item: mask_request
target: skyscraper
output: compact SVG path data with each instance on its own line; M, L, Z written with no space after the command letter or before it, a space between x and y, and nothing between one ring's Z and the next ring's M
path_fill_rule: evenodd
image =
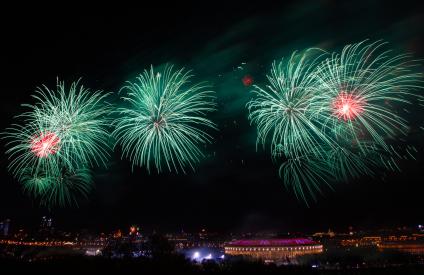
M47 230L51 229L53 221L51 217L44 216L41 218L40 229L41 230Z
M7 219L5 220L0 223L0 234L2 234L2 236L8 236L9 234L10 222L12 221L9 219Z

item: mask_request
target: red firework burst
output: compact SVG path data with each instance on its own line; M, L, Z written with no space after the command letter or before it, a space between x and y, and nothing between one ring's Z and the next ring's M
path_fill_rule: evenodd
M48 131L44 133L41 133L37 136L33 136L30 142L31 150L37 157L41 158L46 157L52 154L55 154L59 149L60 138L54 133L52 132L48 132Z
M341 92L333 101L332 105L333 109L333 113L338 119L342 119L346 121L353 120L364 111L365 101L361 97L353 95L352 93Z

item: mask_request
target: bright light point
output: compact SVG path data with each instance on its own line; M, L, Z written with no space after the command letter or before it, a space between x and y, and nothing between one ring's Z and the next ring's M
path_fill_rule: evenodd
M40 158L47 157L52 154L55 154L59 149L60 138L54 133L52 132L47 132L45 133L41 133L39 134L41 135L32 137L31 141L30 142L30 148L33 153L38 157Z
M345 92L341 92L334 100L332 104L333 108L333 113L338 119L342 119L346 121L350 120L354 120L359 114L363 112L364 108L364 100L357 96Z
M344 104L342 110L343 114L347 114L349 110L349 106L350 107L348 104Z
M194 251L192 258L194 259L198 259L200 257L200 253L196 251L195 253Z
M208 254L205 258L205 259L209 259L207 260L212 259L212 254Z
M221 257L219 258L224 259L225 257L225 255L221 255Z

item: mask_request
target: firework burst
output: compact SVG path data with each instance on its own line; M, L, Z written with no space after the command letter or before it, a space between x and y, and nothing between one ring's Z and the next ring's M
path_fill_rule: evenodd
M27 174L23 174L21 181L22 183L24 192L40 202L40 204L50 207L74 205L78 205L78 201L87 197L93 187L90 169L86 168L79 168L73 171L66 170L66 168L62 168L61 171L57 170L59 174L48 174L41 170L37 171L37 173Z
M314 73L315 67L321 56L314 58L310 61L308 61L310 50L303 54L293 53L291 57L287 60L283 60L278 63L274 62L272 66L271 73L268 77L269 84L265 89L255 84L253 92L254 97L247 105L249 112L249 118L251 122L257 126L258 134L257 143L262 144L264 146L270 138L271 150L272 153L278 145L279 151L283 151L285 155L291 158L296 158L308 155L321 153L319 147L321 143L331 144L332 142L323 134L321 120L322 113L321 98L317 89L318 83Z
M411 104L413 98L420 97L415 91L422 88L422 74L414 71L418 63L410 58L409 54L391 55L390 51L382 50L384 43L380 42L370 43L363 42L346 46L341 53L316 57L294 53L286 62L273 63L271 73L268 77L269 85L264 88L254 85L254 97L248 104L250 121L258 126L258 142L264 145L270 140L273 159L282 159L283 163L280 167L280 176L286 185L294 190L297 197L307 202L309 198L316 199L315 193L322 193L321 187L327 186L331 188L331 182L347 181L365 175L372 176L382 169L399 170L398 161L408 155L412 156L415 148L395 149L391 143L399 141L407 134L408 122L393 106Z
M204 155L198 146L212 142L212 137L204 130L208 128L215 128L215 124L206 118L206 114L215 110L214 95L203 83L190 85L191 75L183 69L173 71L173 66L167 66L162 72L155 72L153 67L139 76L135 82L130 82L122 89L128 91L127 96L123 98L129 105L118 110L119 116L114 123L115 128L113 135L122 147L123 154L131 160L133 165L144 166L150 171L152 163L159 174L165 166L170 171L183 171L188 166L194 169L194 164Z
M82 199L86 199L88 195L93 188L91 173L90 169L81 167L71 171L62 168L59 175L52 176L42 179L50 183L39 198L41 204L51 207L53 206L57 206L78 205L78 201Z
M10 162L9 169L22 183L25 190L36 197L43 197L50 191L49 199L42 199L46 205L50 201L54 202L56 196L60 203L71 202L70 195L71 190L82 190L82 188L65 188L62 174L63 172L80 174L91 166L105 164L110 146L107 115L110 111L108 105L104 103L105 96L99 92L92 93L77 82L72 83L68 90L63 82L57 82L57 90L51 90L44 86L38 88L34 97L37 102L33 105L27 104L23 105L31 110L17 117L23 120L23 124L15 124L6 130L4 136L8 141L7 145ZM67 176L68 180L75 178ZM85 186L83 190L90 190Z
M395 110L384 103L389 101L393 104L410 104L412 97L416 96L415 90L422 88L420 84L422 75L413 70L418 65L416 61L410 59L410 54L392 55L390 50L383 50L385 43L377 42L368 44L364 41L344 47L340 55L336 53L321 63L315 75L318 79L322 95L327 98L322 100L323 108L327 108L327 123L331 124L334 129L336 124L342 124L352 132L348 135L355 136L359 140L364 137L388 150L386 142L387 138L393 138L397 136L406 134L408 127L407 121Z

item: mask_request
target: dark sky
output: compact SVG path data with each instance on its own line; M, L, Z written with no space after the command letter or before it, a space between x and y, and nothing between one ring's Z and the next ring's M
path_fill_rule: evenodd
M186 175L171 173L149 175L144 168L136 168L132 173L129 161L120 159L120 151L116 150L111 158L109 169L95 169L95 188L88 201L81 203L79 208L53 209L50 213L55 219L58 227L71 229L86 228L97 230L108 230L136 223L143 228L165 230L195 230L205 227L223 232L249 230L307 231L335 229L344 230L350 225L357 227L372 227L424 223L423 198L423 132L414 131L408 141L421 149L417 161L401 163L403 172L389 175L385 181L365 177L349 184L340 184L308 208L286 189L278 176L278 163L273 163L267 151L255 148L256 130L249 125L245 105L250 98L249 89L242 85L241 78L247 74L253 75L256 84L264 83L271 61L308 47L320 47L330 51L338 50L346 44L361 41L368 38L372 40L383 39L391 43L391 47L399 51L412 51L417 58L424 58L423 44L424 8L410 1L391 4L386 1L356 1L348 2L328 1L299 1L282 4L265 4L261 1L232 4L215 2L169 6L162 2L153 8L131 6L91 8L83 6L41 7L19 7L4 9L1 16L1 79L1 130L13 123L13 116L25 110L20 104L33 101L30 96L38 85L55 86L56 77L69 82L81 78L84 86L113 93L111 100L118 98L116 93L123 84L152 64L158 66L168 63L193 69L195 80L213 84L218 96L219 110L210 117L218 124L219 131L213 133L216 142L205 149L207 156L195 170ZM38 223L41 216L49 212L23 194L19 185L7 171L7 160L3 140L0 162L1 189L0 194L0 219L10 217L14 226L30 226ZM414 120L423 121L423 112L418 110ZM236 68L246 62L242 70Z

